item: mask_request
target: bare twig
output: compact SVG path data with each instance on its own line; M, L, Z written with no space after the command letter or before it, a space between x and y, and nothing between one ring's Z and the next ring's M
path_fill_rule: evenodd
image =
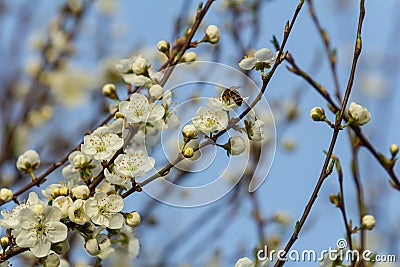
M312 207L316 200L319 192L325 179L327 176L327 168L333 152L339 133L340 129L340 125L342 121L347 103L350 95L354 80L355 73L358 60L361 53L362 43L361 35L363 20L364 20L365 12L364 0L360 0L360 5L359 18L355 45L352 65L344 98L339 112L338 117L335 123L335 129L332 136L330 144L320 176L311 196L300 219L296 224L294 232L284 248L284 253L282 253L280 259L278 259L274 266L283 266L285 262L282 258L284 258L290 249L298 238L299 233L304 225L311 211Z

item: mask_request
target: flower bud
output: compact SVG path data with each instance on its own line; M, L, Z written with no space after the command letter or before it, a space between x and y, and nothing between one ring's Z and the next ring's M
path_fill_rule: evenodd
M86 242L84 246L86 250L91 256L95 256L99 254L101 251L100 247L96 239L97 238L92 238L94 239L90 239L87 241Z
M324 109L320 107L313 107L315 108L311 109L310 113L310 117L315 121L324 121L325 119L326 118Z
M169 52L170 47L170 43L164 40L162 40L157 43L157 47L160 52L165 53Z
M182 58L182 61L185 62L191 62L195 61L197 56L195 52L188 52L184 54Z
M183 154L185 158L189 158L193 157L194 153L194 149L190 147L186 148L183 153Z
M360 105L355 102L351 102L348 112L351 122L359 126L365 125L365 124L369 122L371 117L370 113L367 108L364 107Z
M138 212L134 211L133 212L126 214L125 218L126 222L127 225L131 227L136 227L140 224L141 220L140 214Z
M87 156L83 154L80 154L76 155L73 159L73 165L77 167L81 167L85 166L89 163L91 159Z
M186 125L185 125L182 130L182 134L184 137L184 141L187 142L191 140L192 139L196 139L198 136L199 131L197 129L194 125L190 124Z
M51 191L51 197L55 199L56 198L59 196L60 196L60 188L58 187L54 187Z
M150 96L154 99L159 99L163 96L164 92L163 88L158 84L155 84L150 87L149 92Z
M392 144L390 147L390 151L392 155L392 157L395 157L397 154L399 150L399 148L397 144Z
M210 25L206 28L205 33L206 36L205 36L204 40L207 41L212 44L216 44L219 42L220 38L220 31L218 27L214 25Z
M13 194L12 190L5 188L1 188L0 193L0 200L4 202L8 202L12 200L13 196Z
M284 225L288 225L290 222L290 218L288 214L284 212L280 211L278 212L277 212L273 215L273 219L280 224L286 226Z
M2 236L0 240L1 247L2 247L4 251L9 245L9 237L5 236Z
M88 187L89 186L83 185L79 185L71 189L71 193L74 198L79 199L87 199L89 197L90 191Z
M109 83L110 84L105 84L102 89L102 92L105 97L108 97L112 99L117 99L116 88L117 87L113 84Z
M364 217L363 215L362 222L362 229L372 230L376 225L376 221L374 217L375 216L369 215L365 215Z
M114 120L121 118L122 118L123 120L124 116L121 112L116 112L114 118L116 119Z
M48 255L45 260L44 265L44 267L58 267L60 264L60 260L58 255L54 253L53 253L49 255Z
M229 139L228 143L225 144L224 147L227 151L227 154L230 155L239 155L245 151L246 146L245 141L242 137L238 136L234 136Z
M16 164L18 170L19 170L26 173L30 173L37 169L38 168L40 164L40 160L39 156L37 152L33 150L29 150L20 155L19 157Z
M146 59L140 56L139 55L133 63L131 68L134 74L138 75L142 75L143 74L147 71L148 67L148 63Z
M69 251L70 247L69 242L66 240L60 242L52 244L51 249L58 254L63 254Z
M62 196L67 196L69 193L69 188L65 186L63 186L59 188L59 195Z

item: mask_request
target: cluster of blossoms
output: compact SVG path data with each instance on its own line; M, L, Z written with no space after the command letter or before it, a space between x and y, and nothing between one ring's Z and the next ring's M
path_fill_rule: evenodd
M115 67L129 88L136 87L135 93L131 93L128 100L120 101L116 84L105 84L102 89L103 95L111 99L116 103L111 112L116 112L113 121L107 125L103 125L84 137L80 149L70 154L67 165L61 170L65 181L49 185L41 192L44 198L40 198L35 192L31 192L28 199L8 211L4 210L1 213L0 225L7 230L7 235L0 239L3 251L16 246L27 249L46 266L67 266L59 256L70 248L67 241L68 231L72 230L84 238L84 247L89 255L104 259L123 249L130 258L137 257L139 249L139 242L131 228L140 225L140 215L136 212L123 213L124 201L121 196L124 190L137 189L136 179L142 177L154 167L156 161L147 154L160 142L160 130L179 128L179 118L173 110L172 93L165 90L160 82L159 73L155 73L148 60L141 55L132 58L122 59ZM28 150L17 159L17 170L31 175L33 182L37 179L34 172L40 165L40 157L36 151ZM221 36L217 26L211 25L205 29L203 38L196 43L205 42L217 45ZM0 203L8 202L14 199L13 191L3 187L0 191ZM157 50L169 57L172 53L170 44L163 40L157 43ZM181 60L183 62L190 62L196 59L195 52L185 52ZM224 111L222 116L227 116ZM219 125L216 129L222 129Z
M371 115L367 108L354 102L351 102L347 113L349 118L346 126L350 124L353 124L358 126L362 126L369 122L371 118ZM315 121L324 121L330 123L325 114L324 108L320 107L315 107L310 110L310 118Z
M188 158L192 157L194 152L192 147L185 148L190 140L198 138L200 132L211 139L213 134L226 129L229 125L231 116L230 112L240 107L243 103L247 101L249 97L243 98L236 89L239 87L226 88L218 97L210 97L208 100L208 107L202 106L197 109L196 116L192 120L192 124L189 124L182 128L182 132L184 144L182 151L183 155ZM251 110L244 121L245 127L240 127L239 125L235 125L234 129L239 132L247 132L248 140L259 141L263 139L264 128L264 123L255 117L255 112ZM241 136L237 135L237 136L230 137L227 143L223 145L218 145L226 150L228 155L239 155L245 151L246 147L246 141Z
M150 66L143 57L138 56L132 59L121 60L116 67L121 73L125 82L148 89L148 94L136 93L131 94L129 101L119 101L116 86L112 84L106 84L102 89L104 95L117 101L119 110L110 124L99 127L90 134L85 136L79 151L72 152L68 158L68 163L61 171L66 181L48 185L41 193L47 199L42 201L36 193L31 192L27 201L14 207L11 211L2 211L0 225L8 230L2 242L3 248L16 246L28 249L36 257L41 258L42 262L56 261L61 262L59 255L70 249L67 240L68 231L73 230L85 239L84 247L89 255L105 259L124 249L130 257L137 257L139 249L139 242L131 228L140 225L140 216L137 212L123 213L124 203L121 193L132 188L136 183L136 179L143 176L154 167L155 160L146 153L160 141L159 131L166 128L175 128L179 126L179 119L172 110L172 95L170 91L165 91L150 74ZM37 179L34 172L40 165L40 159L37 152L30 150L19 156L16 166L20 171L31 175L33 180ZM13 195L11 190L4 188L0 191L1 202L12 201ZM91 190L91 185L100 177L105 178Z

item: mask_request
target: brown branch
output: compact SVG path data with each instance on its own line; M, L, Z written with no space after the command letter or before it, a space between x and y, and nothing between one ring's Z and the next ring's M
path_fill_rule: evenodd
M363 189L359 175L359 163L358 158L359 146L358 142L352 142L352 158L353 156L352 165L352 171L353 179L355 184L357 196L357 203L359 211L359 225L363 224L362 223L362 219L366 214L366 210L364 202L364 193ZM359 247L361 254L364 250L365 248L365 229L361 228L360 231L360 249ZM362 257L361 259L358 266L362 267L364 264Z
M375 158L385 170L391 178L394 184L394 188L399 190L400 186L400 182L398 178L393 169L394 165L387 161L381 155L374 147L364 134L359 126L351 124L349 126L358 138L362 146L364 146ZM316 81L308 74L298 66L290 53L287 54L286 61L290 63L289 71L301 77L309 83L328 103L331 111L336 114L339 110L339 107L332 98L327 90L320 84ZM343 116L343 119L347 122L349 118L347 116Z
M342 99L337 71L336 70L336 55L334 51L332 50L329 37L327 33L322 27L316 15L312 0L307 0L309 7L309 13L317 29L324 44L324 47L326 55L330 63L330 67L332 75L334 81L335 91L337 99Z
M293 16L291 22L286 24L284 32L284 37L281 45L278 51L277 58L273 66L270 71L264 76L262 76L263 82L261 89L257 96L247 108L247 109L240 114L239 117L231 119L231 120L225 129L222 130L215 134L212 139L207 139L206 141L194 148L194 151L197 151L202 148L211 144L215 144L216 140L233 127L243 118L250 112L261 99L263 95L266 90L268 85L278 66L283 62L284 58L282 57L285 46L295 22L300 11L304 3L304 0L300 0L295 11ZM144 181L140 183L138 183L140 187L144 186L160 177L162 177L168 174L171 168L172 168L184 158L182 155L178 155L175 160L164 167L159 171ZM120 195L124 198L136 191L133 188Z
M285 262L283 259L294 244L298 238L298 236L306 221L317 198L318 194L327 175L327 168L333 152L339 133L340 129L339 128L343 118L345 110L351 91L353 85L356 68L359 56L360 56L362 43L361 36L362 26L365 14L364 0L360 0L360 5L359 18L357 30L356 42L354 50L353 59L351 70L345 94L339 114L337 119L335 123L335 129L332 136L330 144L320 176L311 196L300 219L296 224L294 232L284 248L284 252L280 255L280 259L275 263L274 267L283 266Z

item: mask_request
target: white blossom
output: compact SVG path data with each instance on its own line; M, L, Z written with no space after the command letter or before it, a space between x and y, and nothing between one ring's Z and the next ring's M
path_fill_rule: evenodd
M214 44L218 43L220 39L220 32L219 28L215 25L210 25L206 28L205 32L206 38L205 38L209 43Z
M73 203L72 199L68 196L59 196L54 200L52 205L59 208L61 210L62 214L62 216L60 217L64 218L68 217L68 210L69 208Z
M51 244L65 240L67 236L67 226L60 222L61 216L62 215L61 210L57 207L46 207L42 204L36 204L20 211L18 217L19 223L13 234L15 235L16 243L19 247L29 248L32 253L35 257L43 257L49 255Z
M12 190L5 188L1 188L0 191L0 200L6 202L7 202L11 201L13 197L13 193Z
M247 120L245 121L246 129L249 139L253 141L259 141L263 140L264 136L264 122L261 120L256 118L254 112L249 112L247 116Z
M108 125L109 131L110 132L118 135L122 134L123 126L123 122L124 122L123 118L118 118Z
M122 154L118 155L118 156L114 162L114 171L118 174L122 176L127 176L132 178L136 178L140 177L150 170L154 167L155 162L154 158L150 157L143 151L137 151L133 154Z
M141 220L141 218L138 212L134 211L132 212L127 214L125 220L126 220L126 224L131 227L136 227L140 224Z
M185 62L191 62L195 61L197 56L195 52L187 52L183 55L182 60Z
M98 128L91 134L84 137L84 143L81 147L82 152L90 156L92 156L97 160L109 160L114 154L117 150L121 148L123 144L123 140L118 135L109 132L108 126L103 126Z
M234 136L230 138L228 142L228 153L232 155L239 155L245 151L246 147L245 141L242 137L238 136Z
M112 194L116 192L115 186L109 183L108 181L104 180L95 188L95 192L102 192L106 194Z
M367 108L363 107L363 106L358 104L355 102L351 102L350 105L348 112L348 114L350 117L351 121L360 126L364 125L370 121L371 115Z
M85 250L92 256L97 256L101 251L100 247L96 238L92 238L92 239L87 240L85 244L84 245Z
M201 131L205 133L213 132L222 130L226 128L228 124L228 116L226 112L221 110L213 112L210 110L204 107L200 107L196 112L197 116L191 120L193 124L199 131Z
M186 125L185 125L182 130L182 135L184 136L184 140L186 138L187 140L185 141L190 141L192 139L196 139L198 136L199 131L197 129L194 125L190 124Z
M111 240L106 236L108 235L101 234L96 236L96 239L98 243L100 248L100 252L98 255L99 258L104 259L109 258L115 254L115 250L112 246Z
M55 253L50 253L50 255L48 255L45 261L45 265L43 266L48 267L59 267L60 263L60 259L58 255Z
M263 70L266 68L270 68L275 62L277 54L274 54L270 49L266 48L263 48L250 54L246 56L241 60L239 64L240 68L244 69L245 70L251 70L255 68L257 70Z
M16 162L17 169L23 172L29 173L32 172L38 168L40 164L40 160L39 156L37 152L33 150L28 150L18 157L17 164Z
M102 87L102 91L103 95L112 99L117 99L116 88L115 84L108 83L110 84L106 84Z
M87 199L89 197L90 191L88 187L89 186L83 185L79 185L74 187L71 189L71 194L74 198L81 199Z
M85 210L86 214L90 217L93 223L107 227L111 229L117 229L121 228L124 222L123 216L119 212L123 209L124 203L122 197L118 195L109 195L109 196L102 192L96 192L94 196L88 199L85 204Z
M89 216L86 214L84 208L85 204L85 200L80 199L76 199L68 209L68 216L71 221L75 223L80 225L84 225L86 223L90 220Z
M326 118L324 109L320 107L315 107L310 110L310 118L314 120L315 121L324 121L325 119Z
M149 89L149 93L152 98L157 99L161 98L163 96L164 92L164 90L161 85L157 84L152 85Z
M119 106L119 111L123 114L129 123L152 122L161 119L164 115L165 110L161 105L155 104L150 104L147 99L144 95L137 93L133 93L130 98L130 102L126 101L122 101Z
M246 257L240 259L236 262L235 267L267 267L268 265L268 261L259 261L257 266L255 260L254 262L250 259Z
M147 70L149 66L147 60L140 55L138 55L134 60L132 63L131 70L132 68L133 73L137 75L141 75L145 73Z
M4 228L9 228L14 229L18 226L19 222L18 217L20 211L29 207L32 205L38 204L42 203L35 192L30 192L29 195L28 200L24 203L16 206L10 211L3 210L2 209L1 214L4 218L0 220L0 226Z
M362 227L368 230L372 230L376 225L376 221L374 217L375 216L369 215L365 215L364 217L363 215L362 222Z
M104 174L106 181L107 181L111 184L117 185L122 187L128 190L131 188L132 188L132 184L131 177L129 176L122 176L113 172L110 172L107 168L104 170Z
M165 53L165 52L169 52L170 47L170 43L164 40L160 40L157 44L157 47L159 51Z

